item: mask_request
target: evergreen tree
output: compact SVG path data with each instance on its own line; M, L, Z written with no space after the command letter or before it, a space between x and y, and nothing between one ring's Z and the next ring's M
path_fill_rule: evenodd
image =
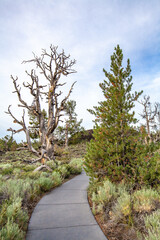
M100 87L106 100L99 102L99 107L94 107L94 110L89 110L90 113L95 115L95 125L93 134L94 138L88 146L88 149L85 160L85 168L90 176L99 178L107 176L112 180L118 180L125 178L132 177L134 174L137 154L139 148L137 140L137 135L138 133L133 126L137 121L133 109L135 102L142 93L142 91L138 93L131 93L133 82L132 84L131 68L129 58L127 61L127 67L123 68L122 64L123 58L123 54L118 44L111 58L110 72L107 72L104 68L103 70L107 79L102 83L100 83Z
M65 122L64 126L59 126L57 129L57 134L60 139L65 142L65 147L68 147L68 138L72 136L76 133L80 131L82 131L85 129L81 126L82 120L82 118L79 122L77 119L77 115L75 111L76 105L76 101L72 100L70 100L66 102L64 111L65 113L66 119L65 117Z

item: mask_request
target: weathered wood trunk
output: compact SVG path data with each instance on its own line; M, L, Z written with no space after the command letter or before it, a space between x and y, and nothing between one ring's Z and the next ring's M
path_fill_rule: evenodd
M28 129L27 128L24 130L26 135L26 139L29 151L31 151L37 155L39 155L37 151L33 148L31 142Z
M40 124L39 133L41 145L44 146L46 145L46 137L45 122L43 117L41 120L40 118Z
M54 153L54 147L53 136L49 136L48 138L46 135L46 152L47 158L48 156L51 160L55 160Z

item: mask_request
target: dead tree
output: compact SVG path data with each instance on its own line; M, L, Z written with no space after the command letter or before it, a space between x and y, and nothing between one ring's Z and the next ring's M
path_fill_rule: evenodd
M138 101L143 107L143 112L142 114L138 114L144 119L145 119L146 123L146 128L148 137L150 140L151 142L151 128L154 126L155 122L155 117L157 114L157 108L158 106L155 102L154 109L150 102L150 96L147 96L145 95L143 100L139 101Z
M68 76L68 75L77 72L72 68L76 62L75 60L70 60L70 55L66 55L63 49L59 54L56 47L51 44L49 54L45 49L42 49L42 53L39 57L33 54L33 59L22 62L25 63L34 63L36 68L31 70L30 72L26 71L27 76L29 77L30 81L26 82L23 82L23 87L29 90L32 97L32 102L31 106L27 101L24 100L21 92L21 88L18 83L18 77L11 76L14 85L15 93L17 94L20 105L19 103L18 107L23 107L23 115L21 120L19 120L15 117L11 111L11 104L8 108L8 114L13 118L14 122L20 125L22 127L18 130L14 130L13 129L14 133L24 131L26 136L27 143L29 150L38 155L40 155L32 146L28 128L25 122L25 109L30 112L38 119L39 127L39 134L41 146L43 146L43 151L41 151L41 159L45 148L45 154L46 158L54 160L54 132L63 113L65 106L65 104L69 97L73 89L75 82L71 85L67 95L64 98L61 89L66 83L61 81L61 76ZM47 125L43 112L42 105L43 99L47 105ZM44 81L45 79L46 83L40 84L40 81Z

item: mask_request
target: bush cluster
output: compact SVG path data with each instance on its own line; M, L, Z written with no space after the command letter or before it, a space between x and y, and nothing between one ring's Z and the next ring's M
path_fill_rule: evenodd
M160 231L159 233L160 225L160 191L155 189L143 187L139 190L135 190L129 186L129 187L123 183L119 184L112 184L109 180L105 180L101 183L97 182L91 183L89 187L89 195L91 199L92 203L92 211L94 215L101 213L106 219L114 221L115 223L119 223L126 224L135 228L135 231L137 231L137 236L139 236L139 239L151 240L160 239ZM140 218L141 220L138 224L142 224L142 220L143 219L145 226L141 226L145 231L140 232L136 225ZM106 209L110 209L107 212Z
M22 169L15 167L10 163L4 164L0 164L0 168L2 171L2 175L0 175L0 239L4 240L8 240L12 239L15 240L19 240L24 239L25 233L27 226L29 217L28 214L28 208L31 202L37 199L44 192L48 191L53 188L61 184L63 180L71 174L78 174L82 168L82 163L81 159L73 159L70 164L63 164L62 165L60 161L58 167L52 163L53 171L51 172L32 172L37 166L29 165L25 165ZM10 174L10 178L4 182L6 175ZM51 162L48 163L51 165ZM12 169L12 172L9 170Z
M74 158L70 161L69 166L71 174L78 174L82 172L83 162L81 158Z

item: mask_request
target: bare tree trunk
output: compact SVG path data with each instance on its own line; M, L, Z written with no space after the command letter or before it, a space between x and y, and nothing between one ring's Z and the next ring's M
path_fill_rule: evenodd
M26 139L28 147L28 149L37 155L39 155L37 151L33 148L31 142L28 129L25 129Z
M53 136L51 135L52 136L47 137L49 136L46 136L46 154L50 159L55 160L54 153L54 147Z
M45 123L44 118L40 118L40 124L39 133L41 145L44 146L46 145L46 136Z

